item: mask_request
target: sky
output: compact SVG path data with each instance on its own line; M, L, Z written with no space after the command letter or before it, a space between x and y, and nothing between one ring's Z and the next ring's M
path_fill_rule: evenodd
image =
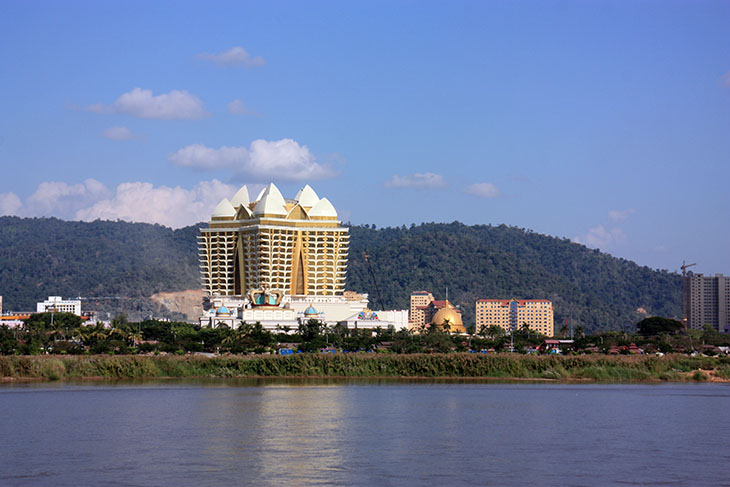
M730 274L730 1L406 1L176 2L3 0L0 13L0 214L90 221L100 219L152 222L176 228L206 220L217 203L245 184L255 190L272 181L290 198L306 183L333 203L343 221L380 227L458 221L468 224L505 224L571 240L653 268L677 271L684 259L698 272Z

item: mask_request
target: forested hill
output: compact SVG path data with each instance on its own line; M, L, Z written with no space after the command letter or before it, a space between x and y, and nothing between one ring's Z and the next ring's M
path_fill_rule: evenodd
M649 315L681 317L681 277L676 274L653 270L572 242L505 225L495 226L467 226L457 222L448 224L423 224L418 226L378 229L352 226L348 288L368 291L373 303L377 295L362 254L368 252L386 307L407 307L411 290L429 290L439 299L443 299L448 286L449 300L461 306L466 324L474 322L475 300L487 298L550 299L555 307L556 333L566 317L575 325L581 324L587 332L599 329L633 330L636 323L645 316L636 310L643 308Z
M386 308L407 308L410 291L429 290L442 299L448 286L450 300L462 308L466 324L473 323L475 300L482 298L547 298L554 302L557 323L566 318L590 331L598 329L631 329L643 316L636 309L643 308L648 314L677 317L681 314L681 278L676 274L656 271L570 242L512 227L433 223L410 227L376 229L365 226L351 226L351 244L347 288L370 293L372 307L377 308L377 294L363 256L368 252ZM121 222L71 222L50 218L0 217L0 290L6 309L33 309L36 301L51 295L125 298L95 303L98 309L121 309L133 315L155 312L159 307L146 298L159 291L176 291L199 288L196 241L199 225L174 230L158 225Z
M0 290L6 310L34 310L36 302L44 299L51 295L115 298L119 299L94 300L88 304L91 309L110 311L123 310L133 317L161 314L159 306L146 298L157 292L200 288L196 246L197 226L174 230L163 226L119 221L100 221L90 222L64 221L53 218L32 218L0 217Z

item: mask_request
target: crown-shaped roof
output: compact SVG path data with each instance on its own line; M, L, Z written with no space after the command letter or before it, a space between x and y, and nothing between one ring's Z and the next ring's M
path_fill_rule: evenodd
M253 214L255 215L278 215L285 216L287 215L287 211L285 207L285 201L281 193L273 183L271 183L264 191L261 197L255 207Z
M337 217L337 213L334 207L327 198L321 198L308 212L309 217Z
M212 216L215 217L228 217L235 216L236 212L234 207L231 204L228 199L224 198L216 207L213 211Z
M300 189L295 198L295 199L301 206L306 207L313 207L320 200L318 196L314 190L307 184L301 189Z
M243 185L234 196L231 201L231 203L234 208L238 208L242 205L247 206L250 202L248 190L246 185Z

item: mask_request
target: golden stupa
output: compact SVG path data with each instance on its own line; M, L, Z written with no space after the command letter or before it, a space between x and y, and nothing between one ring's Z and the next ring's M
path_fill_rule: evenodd
M435 326L440 329L452 333L466 333L465 327L463 325L461 315L461 313L446 299L444 306L436 312L431 321L430 326Z

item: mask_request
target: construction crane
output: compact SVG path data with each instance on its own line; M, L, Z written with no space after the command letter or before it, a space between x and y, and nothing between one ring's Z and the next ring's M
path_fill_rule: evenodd
M685 329L687 328L687 314L686 310L687 308L686 285L686 269L696 265L696 263L688 264L683 260L683 263L681 267L682 273L682 280L683 302L683 308L682 323Z
M369 259L369 255L367 253L363 253L364 257L369 269L371 275L378 295L378 299L381 307L381 311L385 309L383 305L381 294L379 288L377 284L376 278Z

